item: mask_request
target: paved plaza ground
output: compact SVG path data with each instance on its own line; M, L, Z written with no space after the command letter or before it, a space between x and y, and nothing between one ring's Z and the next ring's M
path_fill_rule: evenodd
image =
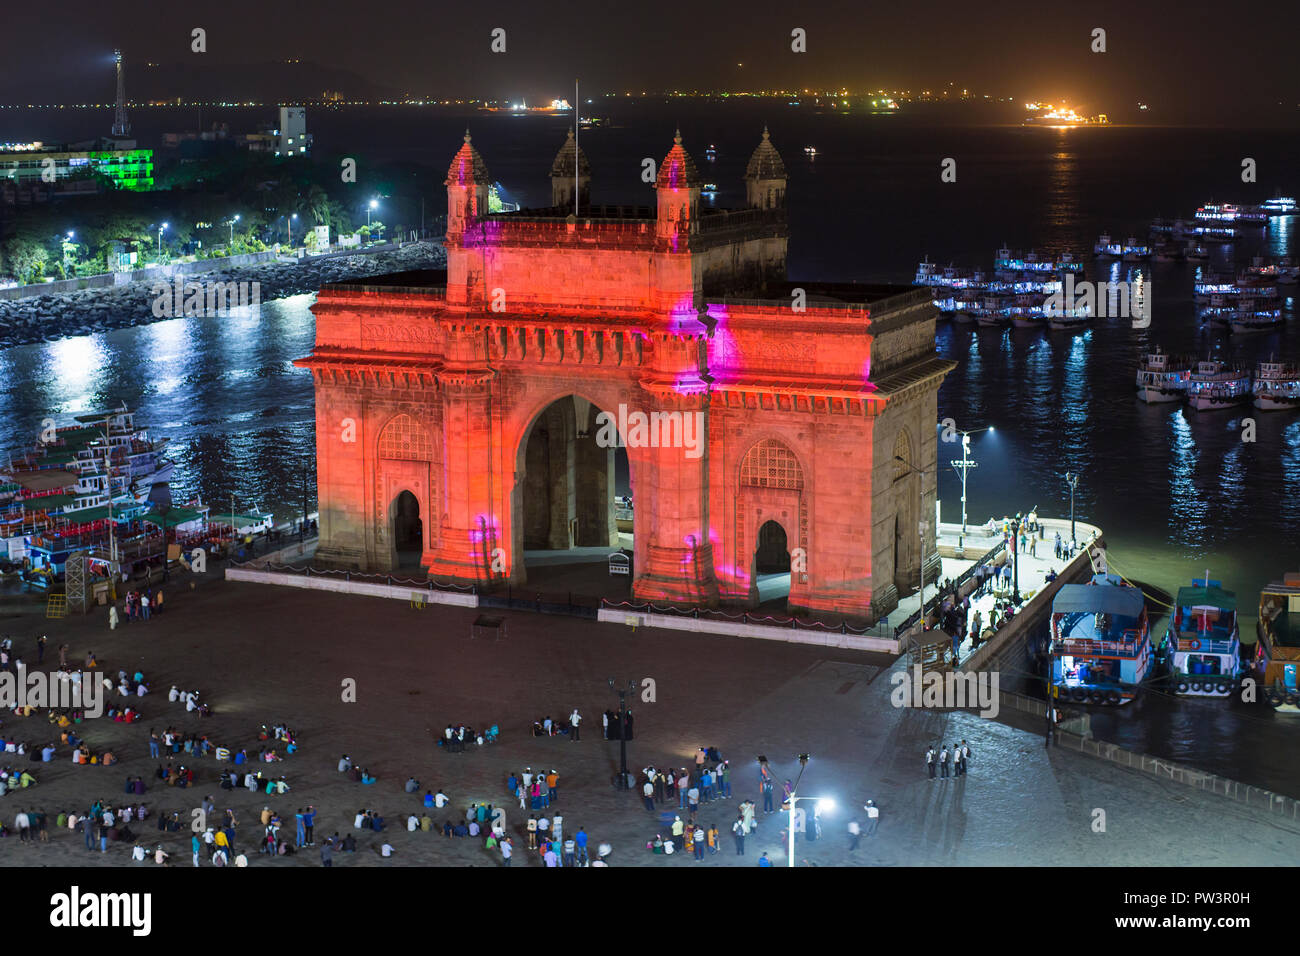
M1207 794L1065 751L1045 748L1041 734L965 714L892 708L888 674L902 664L880 655L595 623L567 617L508 612L504 641L471 640L470 624L478 612L216 580L190 591L183 576L168 589L164 616L109 631L105 612L61 623L15 607L0 611L0 628L30 662L33 636L49 634L48 665L65 639L75 662L94 649L105 672L142 668L155 690L141 702L146 718L133 726L98 720L81 725L93 749L111 748L123 761L112 768L74 766L64 746L55 763L33 765L39 786L0 798L6 824L22 808L83 811L97 797L121 805L125 777L139 775L151 783L145 800L154 812L197 808L205 793L240 815L237 850L247 852L261 834L255 817L268 803L288 820L307 802L318 807L317 838L349 831L359 807L382 811L397 856L385 862L374 852L375 834L359 830L356 855L336 854L334 865L502 865L479 841L404 830L405 816L420 805L402 790L408 775L449 794L457 811L476 801L502 802L517 850L515 866L542 864L522 847L525 816L504 792L510 770L557 770L566 832L585 826L593 843L613 844L612 866L754 866L763 851L779 866L787 862L780 815L759 815L761 825L738 858L728 832L742 798L758 801L754 755L770 757L779 782L796 774L798 752L812 754L800 793L836 798L839 810L823 817L823 840L798 844L795 859L817 865L1290 865L1300 849L1300 828ZM685 766L699 745L716 746L733 764L733 798L704 806L698 820L723 830L722 852L701 862L646 853L645 843L668 828L635 796L612 789L619 743L601 740L600 713L618 702L605 680L653 679L656 701L634 704L636 739L629 743L629 766ZM216 761L198 759L196 788L178 791L155 782L147 745L149 727L201 731L221 746L256 750L259 726L284 720L300 734L301 752L262 770L285 775L293 790L280 798L218 789ZM112 844L107 854L87 852L80 836L63 830L42 846L0 840L0 864L132 865L127 844ZM927 780L923 754L928 743L965 738L974 750L968 778ZM433 747L433 735L450 721L501 726L501 743L455 755ZM581 741L529 736L532 719L566 716L576 705L585 717ZM850 853L845 825L870 797L882 808L880 831ZM199 690L217 712L206 721L165 698L171 684ZM189 867L189 833L161 834L148 822L138 831L149 850L160 842ZM3 717L3 730L38 744L53 736L44 717ZM344 751L380 778L372 787L345 780L334 767ZM250 866L320 865L316 849L273 861L249 852ZM357 702L342 702L343 679L357 680ZM1094 810L1106 811L1106 832L1093 830Z

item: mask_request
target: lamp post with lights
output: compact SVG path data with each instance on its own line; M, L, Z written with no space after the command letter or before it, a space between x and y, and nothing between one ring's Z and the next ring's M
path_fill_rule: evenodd
M824 797L798 796L798 787L810 756L808 753L798 754L798 759L800 763L800 771L790 795L787 799L789 816L788 833L788 867L794 867L795 849L795 824L797 803L801 800L810 800L816 802L816 811L832 809L835 804L833 799ZM816 826L815 815L812 826Z

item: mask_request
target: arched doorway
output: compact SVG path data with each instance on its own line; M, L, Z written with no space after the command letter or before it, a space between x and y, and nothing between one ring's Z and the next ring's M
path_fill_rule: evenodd
M423 551L423 523L418 499L408 490L403 490L394 500L391 508L390 525L395 555L395 569L405 569L412 570L420 568Z
M548 590L602 594L608 587L608 556L613 550L631 550L630 516L632 504L627 453L599 407L579 395L568 395L549 404L533 419L520 446L517 486L518 509L515 513L521 527L514 540L521 545L528 584Z
M755 581L758 594L757 603L761 606L770 602L779 602L783 605L789 599L791 579L791 558L785 529L778 521L769 519L759 528L754 560Z

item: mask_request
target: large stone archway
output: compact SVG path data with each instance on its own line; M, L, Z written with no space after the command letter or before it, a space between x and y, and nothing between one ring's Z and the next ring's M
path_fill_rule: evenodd
M897 606L895 530L934 510L936 390L952 364L934 355L934 308L925 289L787 281L784 166L766 134L746 171L747 209L702 208L699 175L679 136L661 165L651 208L594 208L584 184L577 218L562 174L552 185L569 200L553 209L489 213L487 165L467 137L448 170L447 272L414 272L328 285L317 296L315 351L297 364L312 370L316 387L321 564L371 569L392 565L388 507L404 489L418 499L429 576L466 585L523 580L526 545L610 539L606 484L585 509L572 498L573 468L599 466L579 416L599 409L614 417L626 447L634 498L632 594L636 600L694 606L750 603L758 529L771 519L783 529L794 562L789 605L822 615L871 620ZM928 476L911 483L894 480L893 443L903 427L914 439L910 460ZM570 140L555 168L589 168ZM531 479L546 521L525 507ZM919 499L911 515L905 489Z

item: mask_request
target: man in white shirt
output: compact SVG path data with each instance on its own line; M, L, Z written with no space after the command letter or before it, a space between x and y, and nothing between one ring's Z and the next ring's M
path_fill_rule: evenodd
M530 767L526 767L522 775L523 785L526 791L531 786L532 782L533 774Z
M849 850L852 851L857 848L861 834L859 822L855 819L848 822L848 831L850 839L850 845Z
M133 848L132 855L132 859L137 862L144 861L146 855L143 847L137 845Z
M551 830L553 834L553 839L558 842L563 840L562 831L563 817L557 813L552 819L551 824Z
M413 814L408 817L407 826L408 832L416 832L419 828L419 819Z
M170 690L168 696L169 702L176 702L179 698L180 694L176 686L174 684Z
M879 821L879 808L874 805L874 801L869 800L865 807L868 818L868 823L867 836L874 835L877 829Z
M343 773L351 769L352 765L349 755L343 755L338 764L338 772Z
M362 829L364 820L366 816L366 812L364 810L360 810L355 816L354 821L354 829Z
M440 789L436 795L434 801L436 807L440 809L446 806L449 801L448 796Z
M643 793L646 809L651 812L655 811L654 798L654 788L652 783L648 781L643 785Z
M381 857L388 858L393 855L394 851L393 847L386 841L381 848Z
M507 838L500 841L499 846L505 866L510 866L513 849L510 840Z
M546 840L550 829L550 823L549 819L543 816L537 822L537 837L539 842Z
M571 741L575 741L579 740L579 729L581 717L576 706L568 719L572 729Z

